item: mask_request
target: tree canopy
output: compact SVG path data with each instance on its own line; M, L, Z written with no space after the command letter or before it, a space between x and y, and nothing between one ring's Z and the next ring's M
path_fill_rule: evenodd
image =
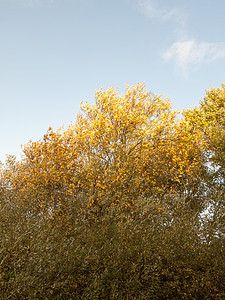
M54 131L51 127L40 141L29 141L23 148L24 157L19 162L10 156L5 166L1 166L0 206L1 246L2 297L61 299L67 299L69 295L75 299L138 299L221 299L225 294L225 287L221 280L224 275L224 242L225 232L224 223L225 127L225 87L209 89L198 107L181 112L173 111L171 101L146 91L144 83L126 87L125 93L120 95L117 90L112 87L105 91L101 89L96 92L94 104L81 103L81 110L76 119L68 128Z
M202 169L202 162L201 151L202 147L201 134L191 133L186 123L178 118L178 112L171 110L171 104L168 100L164 100L159 96L152 96L145 88L143 84L139 84L135 87L126 87L125 95L118 95L117 91L112 88L105 92L101 90L96 93L96 103L91 105L87 103L81 105L81 113L77 117L77 121L67 129L55 132L50 128L42 140L35 142L29 142L24 148L25 157L18 167L18 171L14 174L13 185L20 196L24 194L24 205L34 197L36 202L31 204L39 210L46 211L50 209L52 214L67 207L67 198L72 196L75 200L77 193L82 192L86 197L87 206L97 206L102 209L118 203L126 207L130 206L135 207L135 202L137 198L155 195L162 196L168 191L182 194L188 200L192 201L189 194L196 194L200 183L198 179Z

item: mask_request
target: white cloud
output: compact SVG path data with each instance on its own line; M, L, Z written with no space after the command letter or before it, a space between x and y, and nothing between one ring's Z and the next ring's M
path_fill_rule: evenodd
M169 19L174 20L180 24L180 25L184 25L186 20L186 15L185 11L181 10L177 7L168 7L161 5L157 4L157 1L153 0L137 0L137 3L139 11L150 18L159 19L164 21Z
M157 14L157 10L150 1L143 0L139 0L138 3L139 8L141 13L145 14L146 15L151 18L156 16Z
M191 70L195 70L199 69L202 64L209 63L216 60L225 58L225 43L215 43L201 42L197 42L193 39L189 39L191 40L179 41L175 42L163 55L163 59L166 61L173 61L178 69L186 76Z

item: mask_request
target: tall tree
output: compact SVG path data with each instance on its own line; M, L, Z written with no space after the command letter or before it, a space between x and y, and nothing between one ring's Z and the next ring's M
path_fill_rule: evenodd
M91 105L87 103L81 105L81 112L77 117L76 122L67 129L55 132L51 128L41 141L28 143L24 148L25 156L14 178L14 188L20 195L24 195L24 203L28 203L33 199L32 203L38 211L45 211L55 215L67 208L68 201L75 200L82 195L85 206L94 209L103 210L117 204L124 208L135 209L137 199L151 197L162 199L167 192L182 195L185 201L190 201L195 206L197 200L196 196L199 184L199 175L202 171L201 148L201 136L188 130L188 123L178 118L178 112L172 110L170 100L164 100L159 96L154 96L146 90L142 83L132 87L126 86L125 94L120 96L114 88L109 88L106 92L102 90L96 92L96 102Z
M208 237L214 238L220 236L225 237L224 219L225 205L224 199L225 191L225 110L225 84L222 84L222 88L212 88L206 91L206 95L198 107L191 109L185 111L184 115L189 127L196 132L201 132L204 143L205 169L207 171L202 179L208 187L204 194L206 203L205 204L207 211L204 216L205 218L205 222L208 232Z

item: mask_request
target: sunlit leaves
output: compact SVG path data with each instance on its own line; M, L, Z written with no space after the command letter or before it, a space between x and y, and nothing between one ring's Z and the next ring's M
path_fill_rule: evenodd
M215 166L217 169L222 167L221 171L223 171L225 164L225 145L224 141L225 135L225 86L223 83L221 88L214 88L207 90L204 99L201 101L199 106L193 109L185 110L185 117L191 128L192 126L192 132L201 131L203 139L205 143L205 154L211 166Z
M143 84L130 87L127 84L125 94L120 96L114 88L109 88L106 92L101 89L96 92L95 103L91 105L85 103L81 105L81 111L75 123L65 130L61 129L55 132L50 128L41 141L31 142L24 146L24 157L19 166L19 170L15 173L13 182L15 190L23 196L24 205L32 204L38 212L43 211L51 216L68 208L68 201L75 201L81 192L85 195L86 207L97 207L101 210L116 204L126 207L135 207L135 202L138 197L148 197L155 194L163 196L165 192L182 193L187 193L188 185L201 171L201 145L200 136L191 133L186 123L178 118L178 112L172 110L172 106L169 100L163 100L161 96L154 96L146 90Z

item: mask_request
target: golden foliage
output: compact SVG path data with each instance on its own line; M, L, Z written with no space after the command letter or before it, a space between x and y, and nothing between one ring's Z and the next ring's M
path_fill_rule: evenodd
M178 118L179 113L172 110L172 106L169 100L164 100L159 96L152 96L142 83L132 87L126 86L125 95L119 95L114 88L109 88L106 92L102 90L96 91L96 103L91 105L87 103L81 105L81 111L75 123L65 130L59 130L55 132L50 128L42 141L30 142L23 147L25 156L13 178L13 187L20 195L24 195L23 201L26 206L31 200L38 211L47 211L52 217L67 207L67 201L72 198L75 202L78 195L81 191L85 196L87 208L95 206L101 209L118 203L123 207L135 206L135 202L138 197L153 195L161 195L168 190L174 193L187 191L189 180L193 181L201 170L201 138L199 134L192 134L185 121Z

